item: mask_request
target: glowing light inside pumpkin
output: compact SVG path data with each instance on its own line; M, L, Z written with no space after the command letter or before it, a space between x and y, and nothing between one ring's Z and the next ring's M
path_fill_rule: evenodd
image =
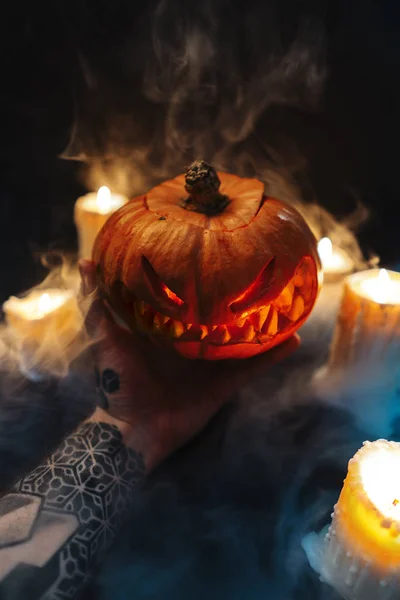
M363 295L364 295L378 303L383 304L400 304L400 282L398 279L398 274L393 273L393 277L386 269L380 269L378 275L375 271L373 276L367 277L368 271L366 274L366 278L360 282L360 289Z
M161 284L162 290L171 301L180 306L184 305L184 301L180 298L167 286L163 283Z
M400 520L400 450L394 451L385 447L378 447L372 452L365 456L360 463L360 473L364 489L369 499L383 516L391 519Z

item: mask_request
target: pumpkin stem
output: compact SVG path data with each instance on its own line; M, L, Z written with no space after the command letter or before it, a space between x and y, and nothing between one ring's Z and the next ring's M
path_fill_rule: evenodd
M189 197L182 202L181 206L187 210L196 211L211 216L221 213L229 203L229 198L218 191L221 184L220 180L214 168L206 162L202 160L196 160L187 168L185 178L185 190L189 193Z

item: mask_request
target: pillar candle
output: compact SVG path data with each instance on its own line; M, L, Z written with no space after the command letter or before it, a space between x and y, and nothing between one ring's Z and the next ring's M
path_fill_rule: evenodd
M322 580L330 584L347 600L398 600L400 596L400 443L383 440L372 442L366 442L350 461L347 475L338 501L334 508L332 523L323 541L319 569Z
M32 378L40 378L40 373L51 373L55 375L66 375L70 360L77 354L76 345L83 330L83 316L78 305L76 294L71 290L50 288L33 291L23 298L10 297L3 305L7 326L13 340L21 371Z
M331 347L328 365L330 369L347 368L360 365L364 368L369 364L373 366L379 363L400 359L400 274L392 271L374 269L357 273L350 276L345 280L343 296Z
M108 187L102 186L97 193L90 193L79 198L75 204L74 217L78 233L79 249L79 258L91 258L93 245L97 235L111 214L117 210L127 202L128 198L122 195L111 193Z

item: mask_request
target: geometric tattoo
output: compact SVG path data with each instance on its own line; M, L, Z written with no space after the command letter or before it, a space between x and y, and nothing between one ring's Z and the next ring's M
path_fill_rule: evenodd
M87 422L62 442L59 448L45 462L19 481L12 492L0 499L0 600L71 600L79 596L93 569L104 557L130 510L134 487L143 480L145 473L143 457L132 449L124 446L120 432L117 427L104 423Z

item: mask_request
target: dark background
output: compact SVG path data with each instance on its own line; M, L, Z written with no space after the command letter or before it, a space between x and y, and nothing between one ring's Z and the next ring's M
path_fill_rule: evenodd
M309 38L311 45L319 44L326 77L313 98L312 82L307 87L296 72L296 55L287 69L290 84L268 100L264 109L260 109L249 134L231 145L223 166L244 172L254 170L254 166L284 168L300 188L303 199L317 201L340 218L352 211L359 200L370 209L369 221L362 226L358 237L366 254L376 252L385 264L398 259L398 161L400 44L399 39L400 9L395 1L381 0L263 2L257 1L175 2L81 1L71 0L25 6L9 2L3 10L0 28L1 93L0 100L1 228L1 299L30 287L41 278L40 253L56 249L75 250L76 242L72 216L75 199L86 189L81 164L57 158L68 144L74 121L79 117L78 154L91 158L107 155L131 157L146 176L143 183L132 185L132 194L163 176L176 174L199 150L189 145L207 127L218 128L215 107L231 106L235 74L250 85L261 78L265 65L278 47L282 54L304 28L304 22L317 22L322 39ZM212 42L216 50L214 78L196 79L190 91L192 105L186 103L185 110L196 116L183 143L166 139L165 122L171 97L180 77L190 77L190 64L180 76L169 71L170 55L180 50L179 30L209 29L213 22ZM212 81L215 89L211 98L203 102L204 89ZM242 153L245 146L247 157L238 170L234 153ZM214 155L213 138L208 139L204 154ZM255 106L271 87L267 78L264 95L253 94ZM183 117L178 126L187 132ZM228 113L226 120L235 120L235 114ZM156 85L147 83L150 76L156 80ZM196 52L206 52L201 43ZM90 90L88 80L96 81ZM154 41L154 28L159 41Z
M168 175L174 175L196 155L216 160L218 166L245 174L265 175L270 169L296 184L303 201L317 201L340 219L351 213L360 201L371 213L357 234L365 255L379 253L383 264L398 264L398 162L400 45L399 40L400 10L397 2L364 0L307 1L169 0L135 3L124 0L72 0L34 3L27 7L15 2L3 7L0 22L1 98L0 177L1 218L1 301L38 283L45 273L40 256L50 250L76 250L73 207L77 197L96 184L88 169L95 162L107 174L123 164L129 176L123 190L134 194ZM299 543L304 534L327 524L350 458L370 434L359 427L349 412L320 403L307 392L312 373L326 358L335 311L321 304L303 329L301 350L261 381L256 390L218 416L202 435L153 474L132 515L132 520L85 597L151 600L261 600L337 600L333 591L319 583L308 566ZM94 398L93 384L75 373L64 380L40 383L22 382L18 373L3 374L0 378L0 488L5 490L10 482L33 465L91 409ZM87 162L59 159L68 146L68 153ZM388 409L383 395L378 402L382 414Z

